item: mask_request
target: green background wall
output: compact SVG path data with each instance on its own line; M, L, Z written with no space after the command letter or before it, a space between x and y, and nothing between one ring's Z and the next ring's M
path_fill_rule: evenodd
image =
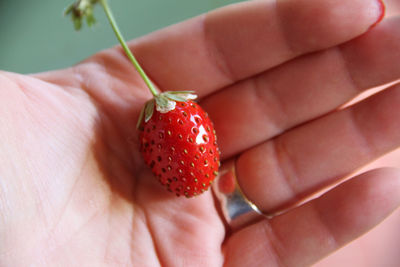
M63 9L74 0L0 0L0 69L8 71L23 73L32 73L70 66L98 51L116 44L117 42L109 26L101 7L97 6L95 12L98 22L92 29L85 27L79 32L75 32L71 20L63 16ZM222 6L241 1L239 0L108 0L111 6L125 38L129 40L183 20Z

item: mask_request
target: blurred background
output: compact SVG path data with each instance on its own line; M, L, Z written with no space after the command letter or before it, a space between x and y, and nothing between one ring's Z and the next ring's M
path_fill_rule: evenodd
M100 6L96 6L95 13L98 23L92 28L85 27L79 32L75 31L71 20L63 15L64 9L74 0L42 0L38 1L16 0L0 0L0 69L20 73L33 73L70 66L98 51L116 45L117 41ZM191 0L109 0L112 9L126 40L130 40L153 31L219 7L241 1L239 0L203 0L199 1Z

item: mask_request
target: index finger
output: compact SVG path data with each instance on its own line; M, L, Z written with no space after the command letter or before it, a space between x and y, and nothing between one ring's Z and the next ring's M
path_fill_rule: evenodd
M276 66L302 54L331 47L349 40L367 31L370 26L377 22L383 15L383 6L380 0L351 0L347 1L327 0L269 0L265 1L249 1L225 7L154 33L132 42L130 46L144 67L162 90L196 90L201 97L218 89Z

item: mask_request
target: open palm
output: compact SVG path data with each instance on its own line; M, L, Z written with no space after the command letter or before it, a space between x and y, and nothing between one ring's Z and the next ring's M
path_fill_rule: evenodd
M370 229L397 207L400 201L399 171L393 169L375 170L350 180L318 198L271 220L262 219L240 230L229 232L221 218L211 192L192 199L178 198L164 190L152 176L140 157L135 126L141 107L151 96L119 47L96 54L73 68L30 76L1 72L0 77L0 256L0 266L222 266L301 266L311 264ZM239 182L249 198L265 211L279 209L347 176L366 163L400 146L400 125L399 120L400 88L393 87L349 108L337 109L367 88L393 81L400 77L396 64L400 59L400 21L393 18L366 32L380 15L377 1L289 0L280 2L266 1L252 1L228 7L168 28L132 42L131 47L146 70L162 90L196 90L200 96L200 104L207 110L214 121L224 159L235 157Z

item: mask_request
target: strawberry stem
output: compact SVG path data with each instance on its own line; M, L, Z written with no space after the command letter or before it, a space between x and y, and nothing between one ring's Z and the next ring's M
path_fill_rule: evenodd
M115 20L111 10L107 2L107 0L100 0L100 2L105 12L111 26L117 38L129 59L132 63L142 78L153 95L153 96L157 96L158 94L157 90L144 71L130 50L127 45L125 40L122 35Z

